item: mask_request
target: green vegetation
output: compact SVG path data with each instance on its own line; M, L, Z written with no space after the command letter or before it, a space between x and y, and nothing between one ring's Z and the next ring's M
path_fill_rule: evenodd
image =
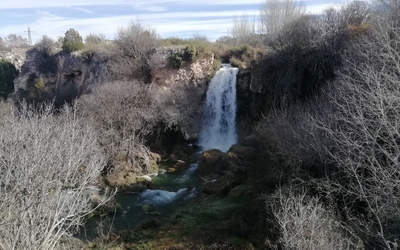
M185 62L189 62L192 63L205 58L213 56L211 44L210 43L205 41L187 40L188 41L184 41L184 43L185 47L181 50L179 50L171 55L170 57L170 61L173 68L179 68L183 66Z
M183 39L175 37L172 37L170 38L161 39L160 41L160 45L162 46L166 46L181 45L185 45L187 44L189 40L187 39Z
M240 46L236 46L231 48L226 49L223 54L219 55L224 63L231 63L233 66L241 68L246 68L250 66L252 62L253 62L258 59L263 55L263 49L259 48L256 48L249 45L244 45Z
M13 81L14 79L17 75L17 70L13 64L8 61L1 59L0 62L0 96L4 98L6 98L8 94L14 91L14 86Z
M79 34L79 32L71 28L67 32L66 30L65 36L63 42L62 48L63 50L68 52L72 52L80 50L84 48L84 46L82 38Z

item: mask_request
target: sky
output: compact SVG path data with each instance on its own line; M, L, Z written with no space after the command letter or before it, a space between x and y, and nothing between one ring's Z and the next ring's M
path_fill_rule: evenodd
M104 35L108 39L114 39L119 28L127 26L133 20L139 19L145 24L156 29L162 38L172 37L189 38L196 34L204 35L212 41L221 36L228 35L228 31L234 18L245 14L249 17L257 18L262 0L136 0L1 0L0 9L0 37L5 37L10 34L15 34L28 38L28 26L31 32L33 44L45 34L56 40L65 33L68 29L73 28L83 37L91 33ZM301 0L309 13L321 13L323 9L336 3L348 2L350 0Z

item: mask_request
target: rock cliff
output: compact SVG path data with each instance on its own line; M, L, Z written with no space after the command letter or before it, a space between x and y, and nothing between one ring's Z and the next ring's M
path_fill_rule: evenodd
M252 127L255 121L258 121L262 115L266 115L272 106L273 100L271 86L267 86L265 78L267 77L263 72L262 68L258 65L253 65L252 67L244 69L240 69L237 76L237 114L239 141L243 141L243 138L251 134Z
M62 51L54 55L50 56L36 49L27 50L25 63L20 67L20 74L14 81L15 92L9 96L16 98L20 98L31 99L40 94L45 92L46 98L51 99L55 97L62 103L70 100L84 93L94 86L106 81L111 80L112 75L107 58L92 54L90 57L81 55L77 53L69 53ZM171 54L182 48L161 47L157 49L150 59L151 73L152 77L151 82L161 86L171 86L175 84L192 84L205 86L208 77L212 70L213 61L213 57L207 58L194 63L189 63L179 69L175 69L170 65L169 58Z
M48 98L56 97L63 100L68 100L78 96L88 90L91 86L107 80L109 75L107 60L99 57L95 55L91 58L83 57L75 53L60 52L54 55L48 55L34 48L28 51L27 50L25 63L22 65L19 77L14 80L14 87L16 91L12 96L15 96L29 99L35 91L45 92ZM38 85L40 82L42 86Z
M183 49L183 47L159 47L156 51L152 56L150 60L151 69L151 73L152 77L151 82L158 85L168 87L177 84L187 84L202 85L207 83L207 77L211 74L213 65L214 58L213 56L197 61L193 63L187 63L178 69L174 69L171 64L169 59L172 54L177 52Z
M15 53L10 52L6 52L0 51L0 60L3 59L4 59L12 63L18 71L20 71L23 64L24 64L25 60L24 58L19 55Z

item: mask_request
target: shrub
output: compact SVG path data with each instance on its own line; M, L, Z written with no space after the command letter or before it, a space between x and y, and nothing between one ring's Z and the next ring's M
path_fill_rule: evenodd
M4 110L1 114L0 123L1 128L0 135L0 154L2 158L0 162L0 194L0 249L58 249L60 240L70 237L79 230L84 218L94 210L89 199L89 186L96 184L100 172L106 163L98 144L95 131L76 111L75 107L71 108L66 107L55 116L51 105L43 105L35 109L24 104L17 110L9 104L5 104ZM110 198L105 196L99 203L103 204Z
M229 61L232 66L235 67L241 68L245 68L245 64L241 61L235 57L230 58L230 61Z
M105 40L105 36L102 34L92 34L92 33L88 35L85 38L85 45L90 44L99 44L104 42Z
M131 21L131 23L126 27L118 30L115 41L115 49L111 66L111 68L117 77L124 79L140 79L146 81L151 78L150 73L149 58L159 44L158 34L155 29L146 26L139 21L141 20Z
M359 238L354 236L355 235L334 217L336 217L329 207L325 207L321 204L321 200L317 198L308 197L304 191L297 194L290 189L286 192L279 188L275 194L276 202L271 204L266 204L272 207L272 212L274 215L281 234L277 243L284 249L302 249L319 250L342 249L364 249L362 242Z
M51 54L53 49L54 49L55 43L55 41L51 38L45 35L43 35L41 39L34 45L34 48L38 49L40 51L45 54L49 55Z
M234 67L249 67L251 63L261 57L264 51L260 48L255 48L249 45L241 45L243 46L238 46L230 48L223 52L220 57L221 57L222 62L227 63L232 63L237 66Z
M188 43L188 41L187 39L183 39L175 37L171 37L169 38L161 39L160 41L160 45L163 46L167 46L180 45L184 45Z
M71 28L65 34L65 36L63 42L62 49L68 52L72 52L83 49L84 48L84 44L83 43L82 38L79 34L79 32Z
M182 67L184 64L183 58L183 54L178 52L173 54L172 54L169 59L170 59L170 62L173 68L177 68L175 69Z
M169 58L173 68L179 68L183 66L185 61L186 62L190 62L192 63L197 61L198 60L206 58L212 56L213 54L211 50L211 46L209 42L189 40L186 44L187 44L185 48L183 50L179 50L171 55L170 58Z
M165 129L179 132L184 139L193 139L198 137L200 131L202 112L201 100L205 91L204 86L186 85L174 85L167 89L160 87L154 87L152 90L153 94L152 96L157 109L156 113L159 114L159 121L165 124Z
M8 94L9 94L14 91L14 86L13 81L17 75L17 70L13 64L8 61L1 59L0 62L0 97L6 98Z
M98 133L99 140L104 149L110 164L117 168L127 168L133 171L140 172L146 172L150 170L150 166L148 160L147 149L143 146L144 137L152 131L153 127L157 120L159 114L155 111L153 102L147 85L136 82L117 81L106 83L96 88L92 89L91 93L82 96L79 102L80 109L84 114L88 122L93 125ZM139 155L145 157L145 164L137 160ZM121 161L117 160L118 156L120 156ZM98 109L99 105L103 108Z
M198 59L202 59L208 57L212 55L211 47L209 42L199 41L190 41L186 47L185 46L184 53L185 59L191 62L194 62L198 60Z

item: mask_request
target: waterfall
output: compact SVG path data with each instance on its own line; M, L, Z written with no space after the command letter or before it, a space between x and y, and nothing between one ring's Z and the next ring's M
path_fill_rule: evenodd
M236 77L239 69L233 67L229 64L223 64L223 66L212 79L209 85L206 97L206 101L204 109L205 116L204 125L199 138L199 143L203 148L205 150L215 148L225 152L229 149L231 145L235 144L237 140L236 127Z

